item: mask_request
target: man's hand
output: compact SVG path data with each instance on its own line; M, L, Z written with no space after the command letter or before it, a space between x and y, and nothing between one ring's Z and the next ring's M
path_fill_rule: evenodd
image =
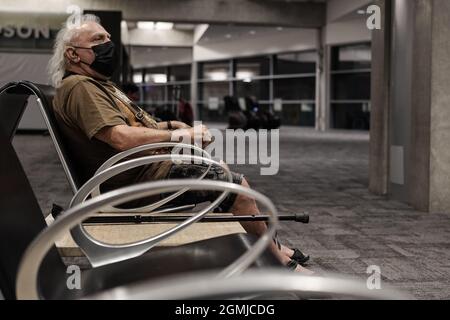
M210 144L213 142L213 137L211 133L207 127L203 125L202 126L202 147L205 148Z
M207 127L203 125L199 125L192 128L190 127L186 129L185 128L176 130L172 134L172 140L179 142L191 142L189 143L201 142L203 147L205 147L212 142L212 136Z

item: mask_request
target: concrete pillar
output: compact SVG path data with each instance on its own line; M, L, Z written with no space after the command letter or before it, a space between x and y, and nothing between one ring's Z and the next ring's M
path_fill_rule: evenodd
M390 146L389 153L389 194L394 198L411 204L411 189L414 185L410 178L414 165L412 157L415 151L415 147L412 143L412 134L416 128L412 126L413 112L412 103L413 99L412 80L414 76L414 67L413 59L415 40L414 28L415 14L415 0L394 0L392 3L392 25L390 69L389 112L389 140Z
M423 211L430 211L430 147L431 111L431 68L432 40L433 36L432 31L432 16L431 14L432 2L428 0L416 0L415 5L415 17L413 29L414 37L414 41L412 51L412 80L411 84L412 88L411 111L411 151L409 155L410 169L408 173L410 203L417 209Z
M383 195L387 194L388 190L389 174L389 100L390 78L391 32L391 0L376 0L374 4L378 5L381 9L382 19L382 30L375 30L372 34L372 62L371 85L371 119L370 142L369 184L370 191L376 194Z
M318 56L317 56L316 79L316 113L315 128L319 131L327 131L330 127L330 108L329 97L330 75L330 48L325 43L325 28L320 28L317 33L317 50Z
M315 115L315 129L320 132L321 126L321 102L322 98L320 92L321 94L321 79L323 71L323 57L322 34L323 32L320 28L317 32L317 41L316 39L317 44L316 49L317 53L316 72L316 85L315 104L316 108Z
M430 211L435 212L450 212L450 1L446 0L434 0L431 10L424 4L427 14L431 16L431 22L427 27L432 30L431 59L428 61L431 65L431 81L430 85L431 89L431 134L430 139L431 143L430 170Z
M372 112L370 163L370 190L380 194L388 193L390 197L409 203L418 210L433 212L450 212L450 36L450 2L446 0L380 0L375 3L381 6L384 16L383 30L375 31L373 39ZM389 9L393 10L389 20Z
M191 65L191 97L190 102L193 109L194 119L195 120L199 120L198 99L198 62L194 61L193 61Z

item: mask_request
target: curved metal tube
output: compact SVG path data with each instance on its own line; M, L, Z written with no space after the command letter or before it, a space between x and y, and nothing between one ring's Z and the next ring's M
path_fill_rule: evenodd
M358 281L350 278L305 276L297 273L268 269L270 270L252 270L238 276L230 278L217 278L215 272L197 273L149 281L133 285L120 287L95 295L87 297L87 299L134 300L178 300L201 299L231 299L248 295L268 293L274 294L289 293L296 293L300 298L311 299L336 297L378 300L402 300L412 298L393 289L369 290L364 281Z
M278 213L272 202L265 196L251 189L228 182L188 180L169 180L144 183L112 191L87 201L70 209L47 228L43 230L29 246L23 256L19 266L16 284L16 294L18 299L39 299L38 274L41 263L54 242L66 232L88 218L95 215L101 209L109 205L115 205L164 192L173 192L187 186L192 190L202 190L225 191L247 196L264 205L270 213L270 222L267 232L263 235L238 259L227 268L227 273L222 273L221 276L230 276L238 273L250 266L269 244L275 234L278 221ZM195 222L202 218L201 214L188 220Z
M77 226L71 230L71 234L74 240L80 247L90 262L93 267L96 267L136 257L141 255L171 235L197 221L189 219L160 234L139 242L129 244L115 245L104 243L94 238L86 231L82 225ZM189 155L158 155L152 156L144 157L127 161L114 166L104 171L90 179L80 190L76 197L71 200L70 207L82 203L90 193L93 187L122 172L145 164L170 160L190 161L195 160L217 165L222 166L221 164L213 160ZM225 190L218 198L205 208L192 217L196 219L205 215L221 203L229 193ZM232 177L229 171L228 176L229 182L232 182Z
M194 145L172 142L165 143L148 144L136 147L117 154L110 158L99 167L95 173L94 176L116 164L119 161L131 155L141 152L157 149L173 147L175 149L179 150L184 148L194 150L203 153L206 158L211 159L211 155L200 147ZM187 189L183 189L174 194L169 196L164 199L150 205L139 208L123 209L117 208L110 206L102 211L109 212L126 212L130 213L137 212L141 213L146 212L151 212L167 203L189 190ZM94 197L101 194L99 185L97 185L90 194ZM207 174L211 168L212 164L209 164L207 170L197 179L199 180L203 179ZM173 208L174 212L177 208Z

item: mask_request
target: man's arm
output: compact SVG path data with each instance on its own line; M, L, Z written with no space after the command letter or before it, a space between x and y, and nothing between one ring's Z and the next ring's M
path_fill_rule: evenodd
M126 125L118 125L111 127L106 127L99 131L95 136L95 138L108 144L115 149L119 151L124 151L141 145L164 142L170 142L172 135L170 131L140 127L133 127Z
M185 137L192 142L197 134L199 140L204 142L210 140L210 133L206 126L199 126L195 128L179 129L172 131L146 128L142 127L134 127L126 125L116 125L118 126L106 127L100 130L95 136L95 138L108 144L115 149L119 151L124 151L141 145L165 142L176 142L185 141Z

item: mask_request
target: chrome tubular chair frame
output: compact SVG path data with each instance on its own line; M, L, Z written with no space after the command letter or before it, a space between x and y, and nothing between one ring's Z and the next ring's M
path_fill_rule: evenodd
M103 243L91 237L81 224L71 230L71 234L74 240L80 247L92 265L96 267L136 257L141 255L171 235L187 227L200 219L219 205L229 193L225 190L217 199L194 215L192 219L188 219L163 233L142 241L135 243L120 245L114 245ZM203 162L208 164L222 166L221 164L213 160L196 156L184 155L157 155L133 159L113 166L101 172L92 178L83 186L72 200L70 206L71 208L85 201L94 188L110 178L120 173L146 164L172 160L175 161L196 161ZM230 171L225 171L228 175L228 181L232 183L232 177ZM180 190L190 189L187 185Z
M46 85L37 85L28 81L22 81L18 82L11 82L4 86L0 92L0 96L4 94L9 94L26 97L24 104L10 109L8 113L7 122L3 124L6 130L6 134L12 139L14 136L22 116L26 109L28 98L33 95L36 99L38 105L55 147L57 153L73 193L77 192L77 184L71 172L70 165L65 159L63 149L58 142L59 141L57 133L53 130L50 118L45 109L43 99L46 100L46 97L44 91L52 90L52 94L54 94L54 89Z
M111 167L121 160L137 153L164 148L174 148L175 150L188 149L202 153L206 159L211 159L210 154L198 146L173 142L166 143L159 143L143 145L127 150L116 155L107 160L103 165L99 167L94 176ZM151 212L167 203L186 192L189 189L184 189L156 203L140 208L126 209L122 209L111 207L102 210L106 212L125 212L130 213L135 212L142 213ZM100 188L98 184L93 190L91 194L94 197L100 195ZM207 170L197 179L199 180L203 179L207 174L211 168L212 164L208 164ZM175 212L182 207L174 207L163 211L166 212ZM172 153L173 155L178 153ZM77 195L73 196L77 198Z
M23 81L19 84L32 92L33 92L36 97L36 101L38 105L55 147L59 158L61 162L72 190L76 196L78 189L66 160L55 133L50 119L47 113L42 99L39 94L40 88L31 82ZM163 143L144 145L122 152L108 159L97 171L95 175L113 165L126 157L140 152L170 147L181 148L188 148L195 151L201 152L206 158L211 159L211 155L204 150L196 146L171 142L167 143ZM119 209L111 207L103 209L106 211L111 212L133 213L134 212L149 212L164 205L166 203L186 192L186 190L181 190L164 201L159 202L142 208L126 209ZM92 197L100 194L99 185L92 191ZM201 180L206 176L212 166L210 164L206 171L198 178ZM164 212L173 212L178 210L183 207L175 207L173 208L165 209ZM18 83L13 83L15 87Z
M270 199L251 189L230 182L187 180L169 180L144 183L112 191L89 200L70 209L50 226L41 232L29 246L22 257L17 275L16 292L18 299L39 299L38 273L41 264L47 253L57 239L89 217L96 215L99 210L109 205L115 205L145 197L167 192L174 192L180 189L189 187L190 190L207 190L229 192L247 196L262 204L270 213L269 226L266 233L259 238L247 251L216 276L223 277L230 277L242 273L252 264L271 242L278 224L277 211ZM196 215L188 220L184 227L201 219L203 215ZM158 237L159 242L175 233L168 231ZM182 230L179 225L177 230Z
M231 278L218 278L216 272L206 272L189 274L149 281L133 285L120 287L88 297L89 299L128 300L173 300L245 298L253 295L268 294L295 293L298 298L304 299L343 298L379 300L401 300L413 298L390 288L384 288L380 290L370 290L364 281L330 275L325 277L311 276L306 276L295 273L277 270L268 269L264 270L251 270Z

